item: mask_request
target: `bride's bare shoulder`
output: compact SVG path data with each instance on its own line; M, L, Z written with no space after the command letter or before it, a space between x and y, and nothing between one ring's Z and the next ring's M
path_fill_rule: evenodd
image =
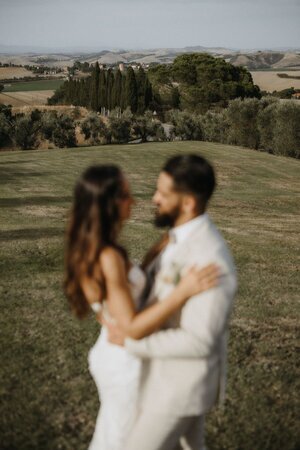
M104 276L109 278L114 277L121 273L125 273L125 262L123 257L119 251L115 248L111 246L107 246L101 251L100 256L100 263Z

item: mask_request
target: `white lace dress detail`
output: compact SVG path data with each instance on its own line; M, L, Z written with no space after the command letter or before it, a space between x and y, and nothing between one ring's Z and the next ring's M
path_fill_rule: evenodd
M88 359L89 363L89 368L98 389L101 404L96 423L94 434L88 450L124 450L126 439L135 419L137 404L137 399L141 367L141 361L137 358L131 355L122 347L109 343L107 339L107 329L102 327L99 337L95 344L90 351ZM132 296L137 307L141 295L145 286L146 278L144 272L137 266L135 265L129 270L128 277L130 283Z

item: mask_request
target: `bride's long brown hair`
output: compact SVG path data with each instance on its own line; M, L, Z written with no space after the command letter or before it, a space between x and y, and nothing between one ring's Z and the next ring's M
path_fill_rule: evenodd
M117 244L117 238L121 223L119 202L124 196L124 179L121 171L116 165L97 165L87 169L75 186L73 204L66 233L65 266L64 292L75 315L80 318L85 317L90 310L89 303L102 300L105 295L105 281L101 275L101 268L99 262L99 257L103 248L107 246L113 246L121 252L127 264L128 260L125 249ZM87 288L92 297L87 295Z

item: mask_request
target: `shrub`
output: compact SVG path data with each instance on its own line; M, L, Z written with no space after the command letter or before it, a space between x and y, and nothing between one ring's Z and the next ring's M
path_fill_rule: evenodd
M263 102L263 108L259 112L257 118L257 122L258 130L260 138L260 148L270 153L274 153L274 133L275 125L277 110L279 105L279 101L272 97L268 99L260 101Z
M55 123L55 128L53 131L51 139L56 146L60 148L67 147L76 147L75 124L73 119L64 114L60 114L62 115L57 116L57 119Z
M259 133L257 123L257 116L261 106L260 100L254 98L252 99L244 99L246 100L236 99L231 101L226 111L228 126L228 133L227 137L228 143L258 149L259 145Z
M102 119L95 113L91 113L81 124L81 130L85 137L87 139L93 144L97 144L105 142L105 143L110 141L110 133L106 125Z
M183 140L202 140L203 136L200 119L199 116L186 112L182 112L177 110L172 110L167 115L168 120L172 123L174 127L173 132L175 136Z
M288 156L300 159L300 106L295 104L294 102L289 102L287 103L283 103L278 106L276 110L276 119L274 127L273 148L274 153L278 155Z
M58 120L56 111L48 111L50 112L45 112L42 117L42 122L41 131L45 139L51 140L52 138L53 133L57 125L57 120Z
M161 123L158 120L157 123L155 130L155 133L154 140L160 141L164 141L168 140L165 130Z
M12 126L13 128L14 119L13 119L10 106L0 105L0 147L2 147L9 144L11 142Z
M41 120L41 114L39 110L34 110L31 114L26 116L22 115L16 116L13 136L16 145L24 150L37 148L39 144L39 134L41 130L42 125Z
M227 142L228 126L226 110L219 112L213 112L209 111L201 117L201 122L203 134L203 139L212 142L218 142L225 143Z
M136 118L133 122L132 129L134 134L136 138L140 138L142 142L147 142L148 139L164 140L166 139L165 135L164 130L161 124L158 120L154 119L153 115L151 111L147 111L144 115Z
M73 119L66 114L62 114L58 115L56 111L51 111L43 114L42 118L41 131L43 136L47 139L55 144L56 146L61 148L66 147L72 147L76 146L75 123Z
M120 111L117 109L112 111L109 117L109 129L112 140L116 143L126 143L129 141L131 132L131 123L133 115L128 107L121 115Z

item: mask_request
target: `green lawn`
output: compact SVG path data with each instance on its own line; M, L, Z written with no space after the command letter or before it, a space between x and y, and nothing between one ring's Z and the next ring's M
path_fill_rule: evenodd
M239 290L232 320L229 350L228 395L224 410L211 412L207 420L207 441L209 450L297 450L300 441L297 420L299 383L297 379L295 351L299 313L299 228L299 161L278 157L240 148L200 142L110 146L58 150L11 152L0 153L1 215L0 233L1 247L1 298L0 441L2 450L83 450L87 448L93 429L98 407L97 391L87 369L87 354L97 337L99 330L94 318L80 322L70 315L62 291L64 228L74 182L82 171L90 164L111 162L119 164L129 176L137 202L135 211L123 235L133 259L140 259L157 234L151 223L152 211L150 200L160 168L167 157L176 153L199 152L214 162L218 177L218 188L211 205L210 212L232 249L239 272Z
M11 83L8 85L6 85L3 92L10 92L31 91L54 90L58 89L64 82L64 80L39 80L39 81L17 82Z

